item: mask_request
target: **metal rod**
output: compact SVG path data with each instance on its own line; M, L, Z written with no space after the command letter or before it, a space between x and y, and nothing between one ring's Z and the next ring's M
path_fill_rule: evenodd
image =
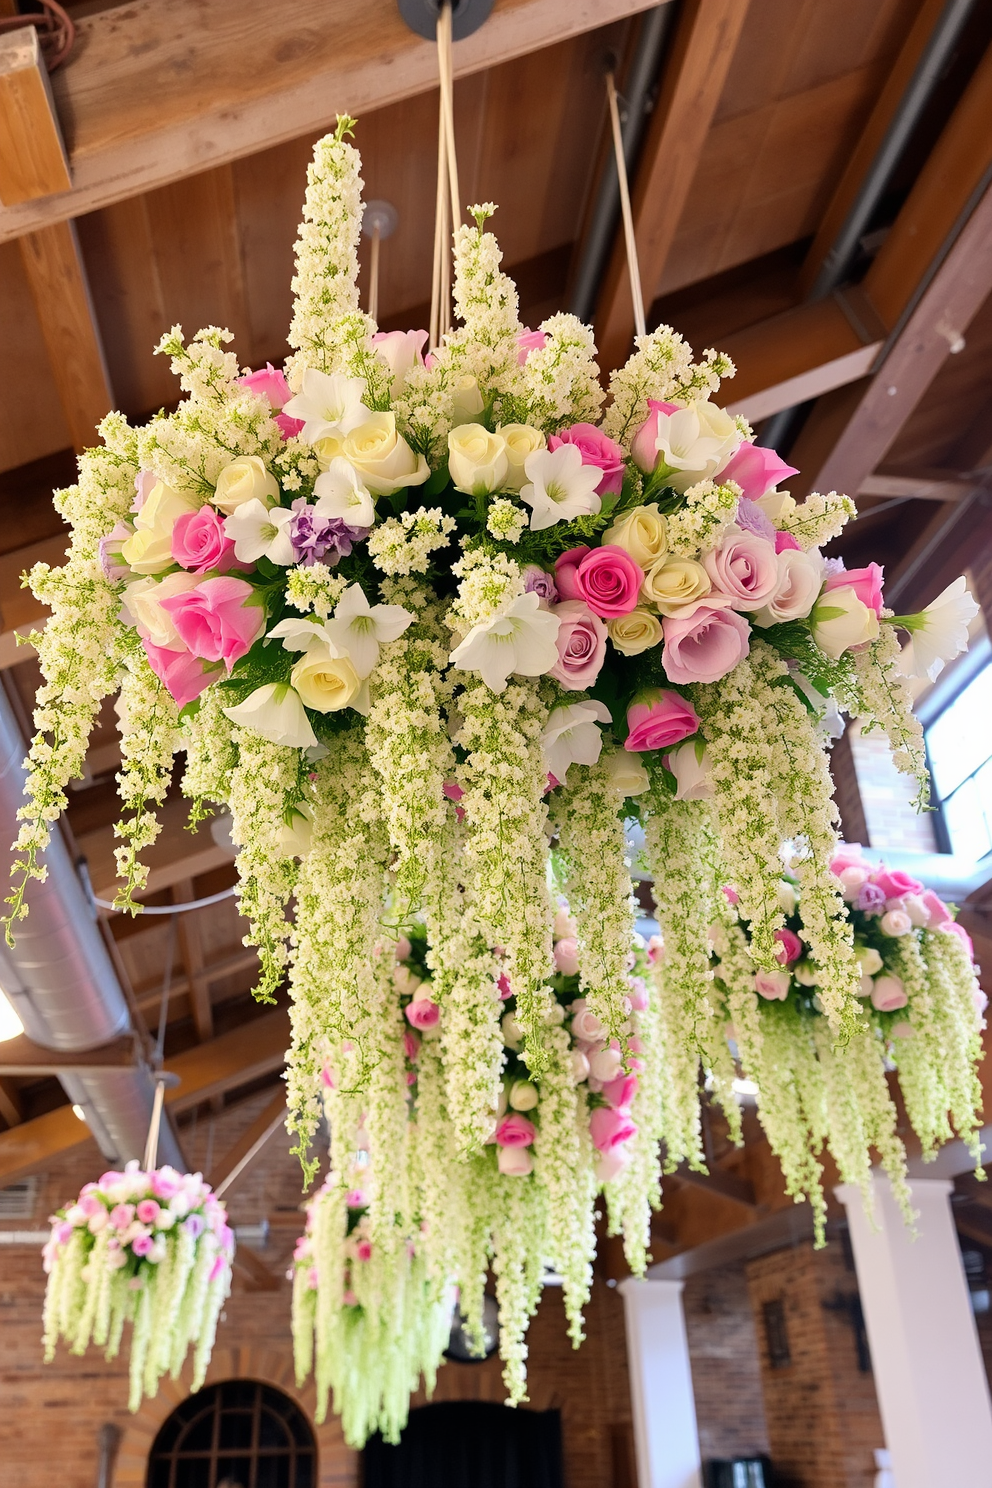
M164 1103L166 1084L163 1080L156 1080L155 1092L152 1112L144 1158L144 1171L149 1172L155 1169L157 1158L159 1133Z
M646 326L643 293L638 260L635 232L632 215L626 166L614 75L612 71L607 75L606 84L614 147L615 160L619 184L621 211L634 317L635 337L643 337L646 333Z

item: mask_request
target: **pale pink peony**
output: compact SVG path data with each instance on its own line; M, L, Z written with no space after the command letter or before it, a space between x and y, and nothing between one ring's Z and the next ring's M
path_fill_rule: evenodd
M604 1083L601 1093L611 1107L618 1110L624 1110L628 1109L638 1089L639 1081L636 1073L619 1074L614 1078Z
M760 971L755 974L755 988L760 995L768 1000L786 1000L791 984L791 975L786 971Z
M876 1010L883 1012L895 1011L907 1005L908 999L902 980L898 977L886 975L875 978L871 993L871 1001Z

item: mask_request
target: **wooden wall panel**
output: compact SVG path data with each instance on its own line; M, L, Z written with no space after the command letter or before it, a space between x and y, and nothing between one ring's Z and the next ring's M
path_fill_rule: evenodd
M0 366L4 367L2 413L0 417L0 470L10 469L50 455L72 443L55 386L17 243L0 245Z

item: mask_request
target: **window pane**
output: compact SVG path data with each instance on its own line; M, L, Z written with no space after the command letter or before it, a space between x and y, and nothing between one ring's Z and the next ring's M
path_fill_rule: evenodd
M216 1488L252 1488L251 1458L245 1457L219 1457L217 1465Z
M223 1449L238 1448L250 1448L252 1444L252 1413L248 1411L224 1411L221 1416L219 1439L219 1447Z
M208 1409L187 1428L185 1435L180 1439L178 1446L180 1451L201 1450L209 1450L213 1444L214 1407L212 1402Z
M257 1473L256 1488L296 1488L296 1485L291 1483L290 1476L291 1460L289 1456L280 1455L271 1457L259 1457L257 1461Z
M981 765L992 753L992 665L983 669L927 730L927 739L936 790L942 800L947 798L964 779Z
M991 848L977 777L965 782L944 805L944 814L952 851L965 857L976 859L983 857Z
M288 1449L290 1445L290 1437L285 1423L267 1409L263 1409L260 1414L259 1437L259 1447L278 1448Z

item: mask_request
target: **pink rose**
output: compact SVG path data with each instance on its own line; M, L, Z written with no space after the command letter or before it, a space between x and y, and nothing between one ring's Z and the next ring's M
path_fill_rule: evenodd
M515 339L518 349L518 363L524 366L531 351L543 349L547 343L547 334L540 330L534 331L527 328Z
M151 1187L153 1192L158 1199L163 1199L167 1202L177 1195L182 1187L181 1176L173 1169L164 1167L151 1175Z
M408 1029L404 1032L403 1039L404 1056L411 1062L416 1062L420 1048L420 1042L415 1033Z
M779 949L776 953L776 957L784 967L801 958L804 951L803 941L793 931L787 928L783 928L774 931L774 938L779 944Z
M920 896L921 901L928 913L928 924L931 929L941 927L951 922L951 916L947 906L933 890L927 890Z
M495 1141L500 1147L530 1147L536 1136L536 1129L531 1121L517 1111L506 1115L498 1125L495 1132Z
M632 976L630 980L629 998L632 1010L638 1012L647 1010L649 1003L647 987L643 978L639 976Z
M212 569L227 570L236 563L234 541L225 535L222 517L213 506L205 505L195 512L184 513L176 521L173 528L171 546L172 557L183 568L198 573L204 573Z
M613 618L629 613L636 606L643 577L642 569L625 550L611 543L589 552L580 562L576 576L576 584L580 598L584 599L593 612L605 619Z
M773 544L766 539L751 532L732 527L719 548L708 553L702 559L703 566L711 580L715 591L728 597L734 610L748 611L760 609L771 599L779 584L779 569Z
M122 1203L115 1206L110 1212L110 1223L117 1229L121 1231L126 1230L133 1221L135 1214L134 1205Z
M790 533L782 530L777 530L775 537L775 550L777 555L786 550L797 551L802 551L799 543L795 537Z
M862 849L860 844L841 844L829 865L830 871L838 876L846 868L850 866L863 866Z
M267 363L265 368L247 373L236 380L254 393L267 399L272 409L279 410L292 394L282 369L274 369L271 363Z
M572 1034L575 1039L584 1042L595 1042L603 1037L605 1030L603 1025L596 1015L588 1008L584 999L577 999L571 1004L572 1016Z
M769 1000L786 1000L791 986L791 975L786 971L760 971L755 974L755 988L761 996Z
M597 1107L590 1115L590 1135L594 1146L599 1152L607 1153L624 1143L636 1134L637 1127L628 1114L610 1107Z
M653 472L659 457L657 446L658 414L669 415L678 411L679 404L651 399L648 402L648 416L635 435L631 447L631 455L638 467L646 474Z
M408 937L401 934L397 939L394 949L394 958L396 962L401 962L406 961L411 954L412 950L412 946Z
M305 426L305 421L296 419L289 415L280 412L273 417L273 421L278 428L284 441L299 434Z
M592 550L586 545L580 545L561 554L555 561L555 584L558 594L559 600L576 600L582 597L578 586L577 577L578 566L586 555Z
M135 1255L139 1257L147 1256L152 1249L154 1243L151 1235L146 1234L142 1234L135 1237L131 1243L131 1248Z
M963 943L971 960L974 961L974 948L972 940L965 928L958 922L951 920L939 926L942 931L957 936Z
M579 970L578 942L572 937L564 937L555 943L553 953L557 969L562 975L567 976L577 975Z
M359 1261L367 1262L371 1258L372 1252L372 1245L370 1241L366 1240L358 1241L356 1248L356 1256Z
M900 978L886 975L878 977L874 981L871 993L871 1003L879 1012L891 1012L906 1006L908 999L903 983Z
M500 973L497 979L497 986L500 998L504 1001L510 998L513 994L511 985L505 973Z
M611 1107L617 1110L627 1110L637 1092L639 1081L636 1073L629 1073L619 1075L612 1079L605 1082L601 1093Z
M559 659L549 673L565 690L586 690L594 684L605 659L608 633L605 623L580 600L569 600L550 609L549 613L560 621L556 642Z
M872 876L872 882L880 889L887 899L896 898L906 895L923 894L924 888L922 883L905 872L881 867Z
M581 422L548 438L548 447L550 451L564 444L574 445L580 450L583 465L599 467L603 472L603 478L595 489L599 495L620 494L622 487L624 468L624 460L622 448L592 424Z
M524 1147L497 1147L497 1164L499 1172L505 1176L521 1177L528 1176L533 1171L534 1165L533 1157L528 1149Z
M675 692L658 688L648 688L637 694L627 710L628 736L623 747L629 752L638 752L668 748L695 733L699 726L700 720L691 704Z
M456 803L460 801L465 794L464 790L456 780L448 780L444 782L442 789L444 796L450 801ZM405 959L398 956L397 959Z
M422 998L408 1004L405 1009L406 1018L413 1027L421 1030L433 1027L438 1023L440 1015L440 1006L428 998Z
M740 486L744 497L756 502L790 475L799 473L796 468L789 466L773 451L744 441L719 473L720 482L732 480Z
M220 668L206 665L202 659L192 656L187 651L175 651L156 646L146 639L142 639L141 643L152 669L177 704L183 706L198 697L220 673Z
M664 644L663 665L668 678L675 683L713 682L725 676L748 654L750 627L744 617L732 610L720 609L704 601L694 605L679 617L668 616L663 619Z
M728 884L722 887L722 892L728 904L732 907L736 906L739 901L739 895L736 889Z
M205 580L192 590L164 599L161 604L171 615L178 635L192 655L208 661L223 661L229 671L234 663L246 654L264 627L265 617L263 606L248 603L254 592L251 585L242 580L224 576Z
M595 1163L595 1175L599 1183L604 1184L612 1181L624 1171L631 1161L631 1155L628 1149L622 1144L606 1152L597 1152Z
M873 610L876 616L880 617L883 603L882 594L883 568L874 562L863 568L847 570L828 576L824 586L824 592L845 588L850 588L867 608Z

